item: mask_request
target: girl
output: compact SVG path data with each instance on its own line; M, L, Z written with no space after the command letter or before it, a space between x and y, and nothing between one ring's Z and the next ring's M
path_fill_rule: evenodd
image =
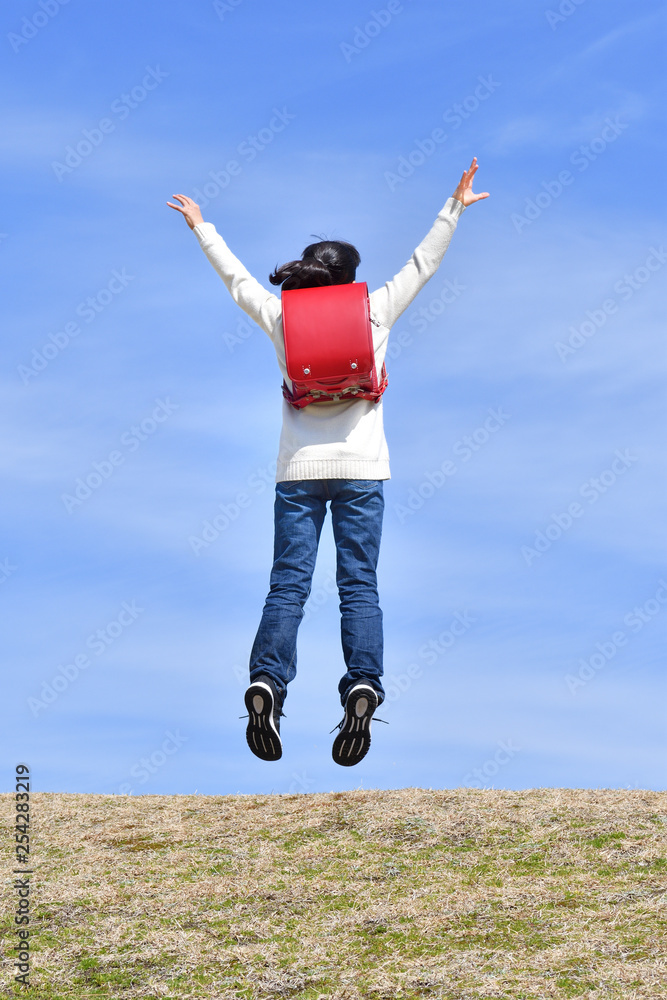
M276 476L274 554L268 594L250 657L250 684L244 696L249 715L246 737L252 753L264 760L278 760L282 755L280 720L289 682L296 676L296 640L304 605L310 592L321 529L330 501L337 562L336 578L340 601L342 647L347 671L337 685L344 714L332 750L333 760L346 767L358 763L369 750L372 713L384 701L382 612L379 606L376 574L384 510L383 481L390 478L389 456L383 428L382 400L360 399L314 402L298 410L283 398L283 417ZM469 169L464 172L454 193L439 213L432 228L399 273L369 296L376 370L381 373L390 329L441 264L462 211L469 205L490 195L472 193L472 182L479 165L474 157ZM281 299L263 287L233 254L212 223L204 222L197 203L180 193L167 205L181 213L237 304L265 331L273 343L283 378L291 391L285 360ZM289 289L354 282L360 255L351 244L341 241L323 241L307 246L300 259L281 266L269 276L270 283Z

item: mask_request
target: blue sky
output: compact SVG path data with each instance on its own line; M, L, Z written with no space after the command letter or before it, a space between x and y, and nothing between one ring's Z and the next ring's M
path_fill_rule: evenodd
M3 788L18 760L30 763L38 790L101 793L279 793L400 787L665 787L665 391L664 7L657 2L455 2L223 3L10 1L2 9L2 236L2 447ZM385 700L367 759L349 771L332 762L330 731L342 717L336 684L344 671L333 582L334 548L328 518L282 724L284 758L273 765L257 760L244 744L247 661L268 586L272 546L273 472L280 427L280 376L271 344L234 304L185 224L165 203L175 192L202 193L203 212L259 281L318 235L352 240L362 252L358 278L376 288L398 271L428 230L475 154L480 165L474 188L491 196L465 210L440 270L391 332L384 412L391 462L378 581L385 622ZM191 538L244 491L252 498L206 548L194 553ZM92 472L94 487L67 501Z

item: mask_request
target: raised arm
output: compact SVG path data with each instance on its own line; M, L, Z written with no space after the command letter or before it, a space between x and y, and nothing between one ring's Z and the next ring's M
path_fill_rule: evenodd
M401 270L381 288L372 293L370 297L371 309L378 321L385 327L391 327L414 299L421 289L437 270L446 252L460 216L467 206L490 195L486 192L476 195L472 190L472 182L479 165L474 157L470 168L463 173L454 194L444 205L430 231Z
M261 285L231 251L212 223L204 222L198 205L189 197L182 195L173 195L179 204L166 203L183 215L188 225L193 231L210 262L222 279L235 301L270 337L281 309L280 299Z

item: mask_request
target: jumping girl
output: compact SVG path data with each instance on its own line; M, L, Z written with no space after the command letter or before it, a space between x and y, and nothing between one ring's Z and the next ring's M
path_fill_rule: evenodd
M310 591L322 525L330 502L337 563L336 579L340 601L342 650L347 670L337 686L344 713L332 750L333 760L346 767L358 763L369 750L371 720L376 709L384 701L382 612L379 605L376 574L384 510L383 481L390 478L389 455L383 428L382 399L319 400L296 410L285 397L276 474L274 555L268 594L250 657L250 684L244 696L249 715L246 737L252 753L266 761L278 760L282 755L280 720L289 682L295 678L297 632ZM464 172L452 197L448 199L425 238L395 277L369 296L376 372L382 371L390 329L439 267L463 210L490 193L473 194L472 184L478 165L474 157L469 169ZM264 330L273 343L284 382L291 389L286 366L281 299L263 287L233 254L212 223L204 222L198 205L188 197L177 193L169 206L181 213L237 304ZM354 283L360 256L354 245L341 241L323 241L306 246L301 258L278 267L268 279L283 290Z

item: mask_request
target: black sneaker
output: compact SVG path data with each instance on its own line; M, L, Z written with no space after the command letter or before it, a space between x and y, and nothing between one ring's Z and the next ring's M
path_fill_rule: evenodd
M275 761L282 757L282 744L280 734L280 716L285 715L282 711L282 701L274 681L267 675L262 675L246 689L244 700L249 714L246 736L248 746L255 755L266 761Z
M345 704L345 716L336 728L340 730L333 743L332 754L334 761L343 766L353 766L362 760L369 750L371 742L370 726L373 714L378 705L378 694L370 684L359 682L352 687L348 693Z

